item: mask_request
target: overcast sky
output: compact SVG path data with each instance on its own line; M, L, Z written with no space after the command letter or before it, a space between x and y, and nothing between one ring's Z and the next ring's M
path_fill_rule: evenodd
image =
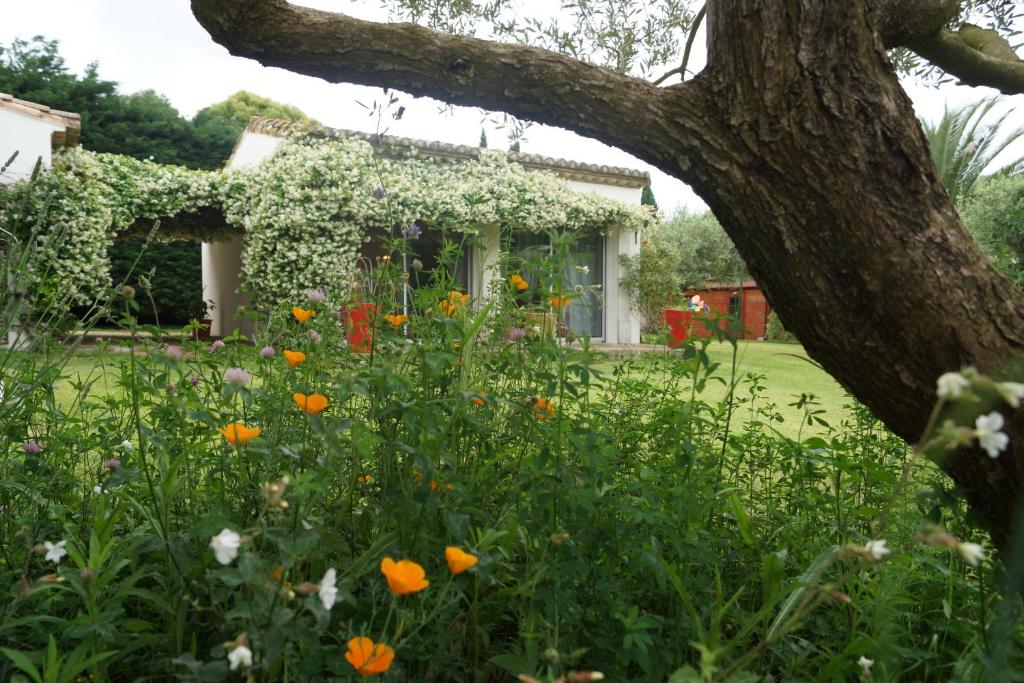
M376 124L359 104L383 99L382 90L352 85L336 85L229 55L225 48L215 44L191 15L188 0L0 0L0 44L40 34L58 40L69 68L78 73L90 62L99 61L101 77L119 82L123 93L151 89L166 96L183 115L191 117L196 111L243 89L295 106L328 126L374 131ZM648 169L657 200L666 214L681 206L700 209L704 204L682 183L619 150L557 128L536 125L529 128L521 150L582 161ZM491 147L506 147L505 132L484 121L479 110L462 108L443 114L439 102L405 96L401 103L408 108L404 119L389 126L393 134L471 145L477 144L481 126L486 128ZM904 82L920 115L930 120L941 116L944 104L955 106L992 94L991 90L950 85L937 88ZM301 4L345 12L367 19L385 19L376 0L302 0ZM521 0L523 11L535 15L538 9L558 6L553 0ZM1017 109L1019 122L1024 123L1024 95L1005 99Z

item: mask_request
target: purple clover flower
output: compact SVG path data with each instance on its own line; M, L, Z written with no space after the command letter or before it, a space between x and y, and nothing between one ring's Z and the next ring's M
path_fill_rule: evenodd
M226 383L240 386L247 384L251 379L251 374L244 369L239 367L232 367L227 369L224 376L224 380Z
M408 239L418 239L422 234L422 228L416 223L414 222L402 228L402 236Z
M508 332L507 336L508 340L513 341L518 341L523 339L526 335L526 330L521 327L512 327Z
M115 470L120 468L122 464L120 460L116 458L111 458L104 461L104 467L109 470Z
M209 350L212 353L224 348L225 344L223 341L218 339L211 343Z
M382 187L377 186L372 192L372 195L375 199L380 200L384 199L388 194L386 190Z
M307 289L306 294L307 298L310 303L314 304L322 302L326 297L326 293L321 289Z
M165 355L170 359L174 361L179 362L183 359L184 355L184 351L180 346L171 344L167 346L165 350Z
M271 346L267 345L262 348L259 353L261 357L266 358L273 358L275 355L275 349Z
M33 440L22 444L22 449L26 454L35 455L41 452L42 449L40 444L36 441Z

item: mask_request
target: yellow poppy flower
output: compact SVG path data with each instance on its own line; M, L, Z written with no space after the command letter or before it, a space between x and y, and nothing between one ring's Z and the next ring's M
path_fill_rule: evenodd
M469 302L472 297L468 294L464 294L456 290L452 290L448 294L447 300L441 301L438 305L441 310L446 316L453 317L458 315L462 306Z
M447 546L445 550L445 555L449 568L453 575L461 574L477 564L479 560L475 555L465 552L459 548L454 546Z
M305 309L297 306L292 308L292 313L296 320L301 323L305 323L311 318L316 316L316 311L311 309Z
M392 665L395 655L394 650L386 644L377 643L366 637L357 637L349 640L347 644L348 649L345 654L345 658L361 676L372 676L388 671Z
M385 321L389 323L393 327L399 327L404 324L408 321L408 316L404 314L389 314L384 316Z
M262 430L257 427L249 427L241 423L232 423L227 425L219 430L226 440L233 445L240 446L245 446L252 439L259 436Z
M474 406L480 407L484 406L488 397L488 393L485 391L481 391L471 401Z
M522 276L517 273L512 275L509 280L510 285L518 291L523 291L528 288L528 283Z
M283 354L290 367L294 368L303 363L306 359L306 354L299 351L283 350Z
M299 409L308 414L317 415L329 406L329 398L320 394L315 394L307 395L303 393L297 392L293 394L293 398Z
M385 557L381 564L381 572L385 576L390 589L397 595L404 595L420 591L428 587L430 582L425 577L425 571L422 566L410 560L402 560L395 562L391 557Z

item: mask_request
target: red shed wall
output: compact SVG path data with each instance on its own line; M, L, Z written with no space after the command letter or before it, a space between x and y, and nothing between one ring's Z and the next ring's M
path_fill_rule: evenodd
M745 339L757 339L764 338L766 334L767 319L771 309L762 291L755 287L744 287L741 297L742 313L741 320L746 330L741 336ZM728 289L723 288L697 292L712 310L724 314L728 314L730 298L735 294L739 294L739 288ZM696 332L700 336L706 336L707 332L702 329Z

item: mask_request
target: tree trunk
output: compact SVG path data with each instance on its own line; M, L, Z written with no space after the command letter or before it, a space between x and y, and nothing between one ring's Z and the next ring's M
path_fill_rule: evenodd
M919 438L934 404L936 377L970 364L995 377L1007 373L1024 346L1024 297L988 263L964 229L938 179L920 125L888 62L866 0L792 0L711 0L708 4L709 66L691 82L662 88L542 50L445 35L418 26L375 24L287 5L277 0L193 0L194 13L215 38L236 54L327 79L387 86L460 104L481 106L572 129L630 152L692 185L719 218L780 316L816 360L901 437L913 442ZM972 506L984 519L998 548L1006 549L1024 475L1024 420L1007 412L1012 449L994 460L971 448L940 463L966 492Z

